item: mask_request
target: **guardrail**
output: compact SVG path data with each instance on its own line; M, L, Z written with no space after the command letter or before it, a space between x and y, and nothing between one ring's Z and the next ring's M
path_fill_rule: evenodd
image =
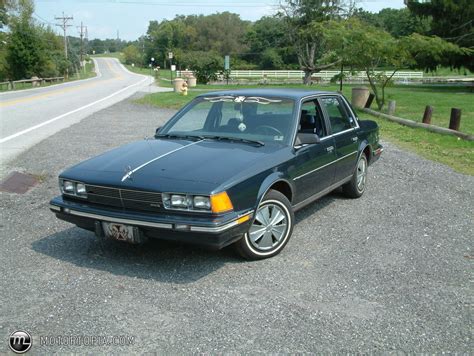
M269 79L274 78L295 78L302 79L304 76L304 72L297 70L233 70L229 73L231 78L260 78L262 79L267 78ZM394 79L402 79L406 80L411 79L423 79L423 72L405 72L401 71L395 73L393 76ZM321 71L313 74L312 77L321 80L329 80L341 72L336 70L331 71ZM366 80L366 74L363 70L352 74L348 71L343 72L346 76L347 80L355 79L360 80ZM188 76L194 73L191 71L177 71L177 76ZM376 71L375 74L384 74L389 76L393 73L390 71Z
M48 82L50 83L57 82L63 82L65 78L63 77L51 77L49 78L36 78L26 79L14 81L10 81L0 82L0 88L7 87L7 90L12 90L16 89L19 85L31 83L32 87L41 86Z

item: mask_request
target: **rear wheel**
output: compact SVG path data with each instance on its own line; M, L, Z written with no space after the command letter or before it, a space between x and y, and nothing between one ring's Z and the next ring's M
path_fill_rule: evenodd
M236 249L241 256L250 260L256 260L271 257L277 255L284 248L290 237L293 229L294 221L294 214L290 203L286 197L281 193L271 189L265 196L257 209L254 220L251 225L248 232L235 244Z
M363 152L360 157L355 171L350 181L343 186L343 192L349 197L354 198L358 198L363 195L365 191L367 180L367 172L368 164L366 155Z

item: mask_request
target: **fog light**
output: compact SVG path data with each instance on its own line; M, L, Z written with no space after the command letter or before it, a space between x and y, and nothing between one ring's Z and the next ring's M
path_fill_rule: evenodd
M195 196L194 198L194 202L193 204L196 209L199 209L210 210L211 206L210 199L209 197L201 196Z

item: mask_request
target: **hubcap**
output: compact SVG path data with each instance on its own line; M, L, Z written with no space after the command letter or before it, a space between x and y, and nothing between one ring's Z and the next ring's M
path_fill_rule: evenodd
M260 250L270 250L281 242L287 231L288 222L287 217L281 207L273 203L269 203L259 208L257 212L256 217L248 233L251 244L256 248Z
M360 192L364 190L366 182L367 168L367 163L365 159L360 159L358 164L357 171L357 187Z

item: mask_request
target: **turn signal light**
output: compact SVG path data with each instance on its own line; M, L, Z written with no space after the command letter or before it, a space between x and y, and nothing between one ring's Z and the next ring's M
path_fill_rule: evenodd
M214 213L221 213L233 210L233 206L231 201L226 192L221 192L210 197L211 201L211 206L213 214Z

